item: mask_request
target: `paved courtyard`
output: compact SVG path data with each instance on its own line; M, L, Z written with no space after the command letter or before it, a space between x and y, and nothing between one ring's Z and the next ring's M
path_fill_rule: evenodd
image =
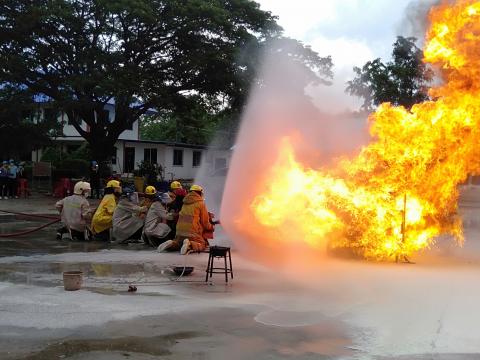
M55 226L18 238L0 238L0 359L350 359L480 359L480 291L477 285L480 277L480 239L477 219L480 213L475 196L471 194L462 203L462 213L468 221L465 247L454 247L447 239L440 239L436 247L417 257L415 265L367 263L362 261L319 258L318 263L299 266L300 253L291 258L296 260L274 269L252 262L233 246L234 279L226 284L222 275L215 275L211 281L204 282L208 254L182 256L175 254L160 254L142 245L115 246L99 243L81 243L55 240ZM30 213L55 214L54 199L43 197L0 202L0 209ZM38 226L38 221L1 214L1 233L9 233ZM84 271L84 286L80 291L68 292L63 290L62 273L67 270ZM179 278L170 272L173 265L195 266L193 275ZM229 244L228 237L221 233L218 242ZM136 285L138 292L128 292L128 285Z

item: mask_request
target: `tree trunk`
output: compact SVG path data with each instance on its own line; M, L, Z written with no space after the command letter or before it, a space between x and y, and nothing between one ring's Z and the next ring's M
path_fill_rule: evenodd
M115 144L121 134L128 126L132 122L137 119L141 114L137 115L134 120L127 117L132 115L129 108L129 102L124 101L124 105L120 100L115 109L115 118L113 122L109 122L108 115L103 111L104 103L89 109L81 109L76 114L74 110L68 113L69 118L75 119L74 126L80 134L90 144L91 160L97 161L101 171L108 167L108 173L111 174L110 164L112 158L115 154ZM88 131L81 128L82 119L89 126Z
M110 166L112 157L115 155L115 148L114 146L117 139L109 137L105 134L105 136L101 137L92 136L86 139L90 145L91 159L97 161L99 168L100 174L105 177L111 175L112 171Z

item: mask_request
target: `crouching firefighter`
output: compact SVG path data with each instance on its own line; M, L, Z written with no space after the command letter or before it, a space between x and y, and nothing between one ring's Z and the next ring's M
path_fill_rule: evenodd
M112 233L115 243L125 243L131 240L140 240L144 224L144 220L148 209L146 207L138 205L138 197L134 190L129 188L125 188L122 196L114 212L112 220Z
M204 238L204 234L215 230L213 225L203 197L203 188L198 185L192 185L189 192L184 199L182 208L179 214L179 219L176 228L176 236L174 240L167 241L158 247L158 252L169 251L179 251L183 255L193 252L202 252L208 245L208 241Z
M168 193L158 193L147 214L145 221L144 231L142 237L145 243L153 247L157 247L161 244L172 238L172 230L167 221L173 220L173 215L167 211L167 207L173 200Z
M104 241L110 241L110 230L112 226L112 220L115 209L117 205L118 197L120 197L122 193L122 189L119 181L115 180L109 180L105 189L105 195L102 200L93 217L91 227L95 240Z
M90 194L91 189L89 183L81 181L75 184L73 195L67 197L57 202L56 207L60 213L62 222L64 226L57 231L57 239L61 239L63 234L69 233L72 240L88 240L89 238L87 226L92 216L92 212L87 198Z

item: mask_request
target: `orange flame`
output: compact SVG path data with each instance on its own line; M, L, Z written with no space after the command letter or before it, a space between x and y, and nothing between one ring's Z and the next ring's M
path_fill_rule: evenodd
M436 100L417 104L410 110L384 103L369 118L371 135L375 140L367 146L355 158L339 160L335 166L316 170L307 168L296 160L290 140L285 138L280 147L280 155L265 180L263 192L256 196L250 207L253 216L264 228L280 235L290 235L293 229L309 246L349 247L372 259L389 259L399 256L408 256L417 251L429 247L439 234L452 234L461 244L463 240L461 220L457 214L458 184L466 180L468 174L480 174L480 65L480 1L459 1L454 6L444 5L433 8L430 14L431 23L424 52L424 60L442 69L445 84L433 88L429 91Z

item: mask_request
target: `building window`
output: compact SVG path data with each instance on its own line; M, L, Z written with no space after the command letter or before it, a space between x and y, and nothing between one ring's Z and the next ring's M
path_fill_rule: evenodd
M135 167L135 148L133 147L125 147L124 152L124 172L126 173L132 173Z
M173 152L173 166L183 166L183 150L178 149L174 149Z
M72 127L75 123L75 120L69 116L65 114L65 115L67 119L67 125L72 125ZM80 124L81 124L81 120L77 119Z
M199 167L201 164L202 152L200 151L193 151L192 166L195 167Z
M100 115L102 120L105 119L109 122L111 122L110 119L110 111L105 109L103 111L102 109L102 114Z
M76 144L74 145L68 145L66 146L67 150L67 153L71 154L78 150L79 149L81 145Z
M157 164L157 149L155 148L145 148L144 151L144 162L148 162L152 164Z
M54 109L50 108L46 108L45 110L44 108L44 120L54 122L52 121L57 121L58 113L59 112Z
M115 146L114 148L114 152L113 152L114 154L111 159L111 161L112 165L116 165L117 163L117 150L118 150Z

